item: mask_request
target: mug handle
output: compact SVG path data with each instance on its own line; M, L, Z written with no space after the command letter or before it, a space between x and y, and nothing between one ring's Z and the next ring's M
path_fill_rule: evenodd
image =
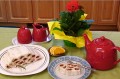
M40 27L43 28L43 25L37 23L33 23L32 25L35 29L37 25L38 26L42 26Z
M49 29L47 28L45 28L47 36L48 38L49 34ZM42 25L38 25L41 26L43 28L45 27Z
M44 29L46 30L47 38L49 36L49 32L50 33L48 28Z
M119 51L120 53L120 47L116 46L112 48L115 49ZM118 64L120 61L120 59L118 59L118 60L114 62L114 65Z
M45 28L47 36L48 38L49 34L49 29L47 28ZM41 26L43 28L45 27L42 25L38 25Z

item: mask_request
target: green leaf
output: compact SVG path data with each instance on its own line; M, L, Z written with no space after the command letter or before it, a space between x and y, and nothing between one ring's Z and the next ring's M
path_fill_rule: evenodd
M55 28L52 29L55 30L63 31L59 28L55 27Z
M85 29L80 29L77 34L79 36L81 36L83 34L84 30Z

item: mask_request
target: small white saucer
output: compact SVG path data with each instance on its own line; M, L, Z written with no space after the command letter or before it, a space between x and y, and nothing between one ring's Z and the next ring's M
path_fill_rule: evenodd
M32 42L28 44L33 44L34 45L38 43L45 43L51 41L53 37L51 36L53 35L49 35L46 40L47 41L40 42L36 42L32 40ZM19 45L20 44L17 39L17 37L14 37L12 40L12 44L15 45Z

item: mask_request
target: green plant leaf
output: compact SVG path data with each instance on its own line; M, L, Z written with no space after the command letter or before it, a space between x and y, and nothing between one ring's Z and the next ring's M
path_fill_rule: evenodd
M63 31L59 28L55 27L55 28L52 29L55 30Z
M85 29L79 29L77 35L80 36L83 34L84 30Z

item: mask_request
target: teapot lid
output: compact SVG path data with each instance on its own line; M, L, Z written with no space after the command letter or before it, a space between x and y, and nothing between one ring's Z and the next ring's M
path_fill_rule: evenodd
M112 41L108 39L103 36L102 37L95 39L95 43L98 45L106 46L107 45L114 45Z

